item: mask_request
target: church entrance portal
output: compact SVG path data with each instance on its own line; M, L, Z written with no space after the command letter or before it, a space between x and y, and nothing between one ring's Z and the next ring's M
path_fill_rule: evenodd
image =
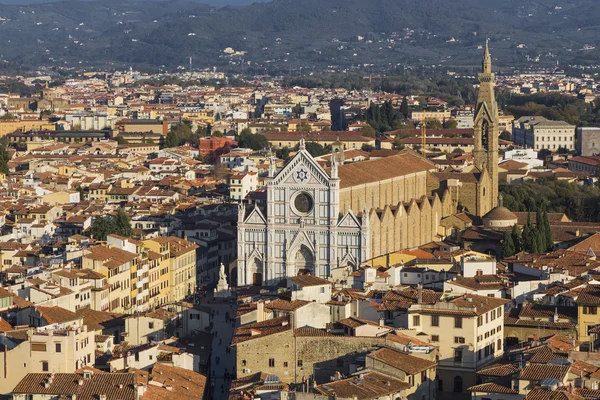
M303 245L296 254L295 260L295 264L297 273L297 275L301 275L314 274L314 258L310 250Z

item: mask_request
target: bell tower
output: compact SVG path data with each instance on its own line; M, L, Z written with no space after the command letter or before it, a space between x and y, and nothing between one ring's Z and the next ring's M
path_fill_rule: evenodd
M486 41L485 49L482 62L482 71L479 75L479 79L480 85L474 117L474 148L473 153L475 166L482 172L485 170L489 176L491 187L481 192L485 198L480 199L480 204L485 204L486 200L490 202L490 209L497 205L498 193L498 139L499 135L498 118L498 110L494 94L495 76L492 70L492 62L489 50L488 42Z

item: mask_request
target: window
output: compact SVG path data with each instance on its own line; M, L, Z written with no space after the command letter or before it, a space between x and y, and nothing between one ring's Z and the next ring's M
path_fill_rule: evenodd
M149 322L148 326L150 330L151 329L154 329L154 322Z
M246 366L246 360L242 360L242 366Z
M137 363L139 360L139 352L136 352L134 358Z
M457 328L462 328L462 317L455 317L454 320L454 327Z
M273 367L271 368L275 367L275 360L274 358L270 358L269 361L269 367Z
M464 344L465 342L465 338L463 337L454 337L454 343L460 344Z
M427 378L426 371L422 371L421 374L421 383L425 382Z
M42 361L42 371L44 372L48 372L49 370L49 365L47 361Z
M414 316L413 317L413 326L420 326L420 316L416 315Z
M46 344L44 343L31 343L31 351L36 351L45 352L46 350Z
M502 341L503 340L499 339L497 341L497 350L500 351L502 350Z
M596 315L597 313L597 307L595 306L584 306L583 313L585 314Z
M477 325L478 327L482 325L483 324L483 320L482 316L479 316L477 320Z
M303 365L303 361L302 360L298 360L297 362L297 366L300 367L304 366Z
M414 377L413 375L409 375L409 379L408 382L410 386L413 386L414 382Z
M61 351L61 343L55 343L55 351L56 353L60 353Z
M457 363L462 363L463 355L463 353L461 349L455 349L454 354L454 362Z
M434 314L431 318L431 326L439 327L439 316L435 315Z
M431 341L434 342L439 342L439 335L432 335L431 337Z

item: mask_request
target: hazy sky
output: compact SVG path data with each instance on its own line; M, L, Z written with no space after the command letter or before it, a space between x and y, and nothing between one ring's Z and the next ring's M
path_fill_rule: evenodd
M217 6L232 5L246 5L251 4L257 2L265 2L271 0L190 0L192 1L205 4L209 4ZM42 3L60 1L62 0L0 0L0 4L15 4L19 5L26 4Z

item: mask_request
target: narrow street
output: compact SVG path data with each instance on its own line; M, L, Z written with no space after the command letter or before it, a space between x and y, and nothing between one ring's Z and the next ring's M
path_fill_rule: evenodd
M218 302L218 300L212 300L212 303L207 305L215 312L213 319L213 341L211 363L211 394L210 398L217 400L223 400L228 398L228 393L230 385L232 379L231 375L235 369L235 359L233 353L227 354L227 348L229 347L234 329L233 322L227 320L227 315L231 316L235 316L236 305L228 302Z

